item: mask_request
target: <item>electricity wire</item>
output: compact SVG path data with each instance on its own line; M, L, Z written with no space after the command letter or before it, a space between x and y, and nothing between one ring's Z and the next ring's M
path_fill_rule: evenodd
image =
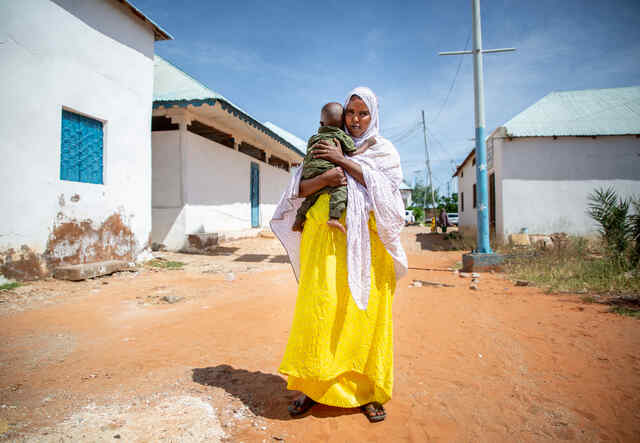
M432 122L434 124L436 123L448 101L456 81L461 68L462 63L465 57L459 57L459 63L455 74L445 99L438 112L435 118ZM469 32L465 45L464 49L466 52L471 36L471 32Z

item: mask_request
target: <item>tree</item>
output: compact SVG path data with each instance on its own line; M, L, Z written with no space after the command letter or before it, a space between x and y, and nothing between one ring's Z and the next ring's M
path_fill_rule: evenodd
M414 206L418 206L422 207L424 203L425 193L426 191L427 197L426 201L427 207L433 207L434 203L432 200L431 186L423 186L422 183L417 183L415 187L412 191L412 199ZM435 188L434 191L436 201L435 204L437 206L440 199L439 194L438 188Z
M443 196L440 200L440 206L444 207L446 212L458 212L458 193L454 193L450 196L452 197Z

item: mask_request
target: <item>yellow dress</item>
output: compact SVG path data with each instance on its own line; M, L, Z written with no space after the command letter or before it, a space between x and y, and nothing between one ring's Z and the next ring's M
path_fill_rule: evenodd
M367 311L359 310L349 291L347 276L346 236L338 230L327 225L329 214L329 194L323 194L308 212L302 236L300 253L301 261L298 293L292 328L279 371L288 376L288 389L301 391L318 403L340 407L356 407L374 401L383 403L391 399L393 384L393 346L392 301L396 283L393 261L378 237L373 213L369 220L372 259L370 296Z

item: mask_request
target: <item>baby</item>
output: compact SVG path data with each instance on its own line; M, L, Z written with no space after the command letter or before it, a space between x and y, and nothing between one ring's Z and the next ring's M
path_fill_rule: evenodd
M344 125L344 114L342 105L333 101L323 106L321 113L320 127L317 134L311 137L308 142L306 155L303 161L302 180L315 177L337 166L327 160L313 157L311 147L320 140L327 140L341 147L343 153L350 156L356 155L363 152L376 142L374 137L367 140L360 148L356 148L352 139L341 129ZM302 231L305 223L307 211L314 205L319 196L326 193L330 194L330 208L328 225L337 228L346 234L345 227L338 221L346 208L347 200L347 187L342 185L337 187L326 187L306 197L297 212L295 221L292 228L293 231Z

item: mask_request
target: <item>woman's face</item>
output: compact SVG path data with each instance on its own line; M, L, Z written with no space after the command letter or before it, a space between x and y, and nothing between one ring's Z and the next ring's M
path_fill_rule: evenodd
M345 125L352 136L359 137L363 135L368 128L371 122L371 116L368 108L362 99L355 95L350 98L345 111Z

